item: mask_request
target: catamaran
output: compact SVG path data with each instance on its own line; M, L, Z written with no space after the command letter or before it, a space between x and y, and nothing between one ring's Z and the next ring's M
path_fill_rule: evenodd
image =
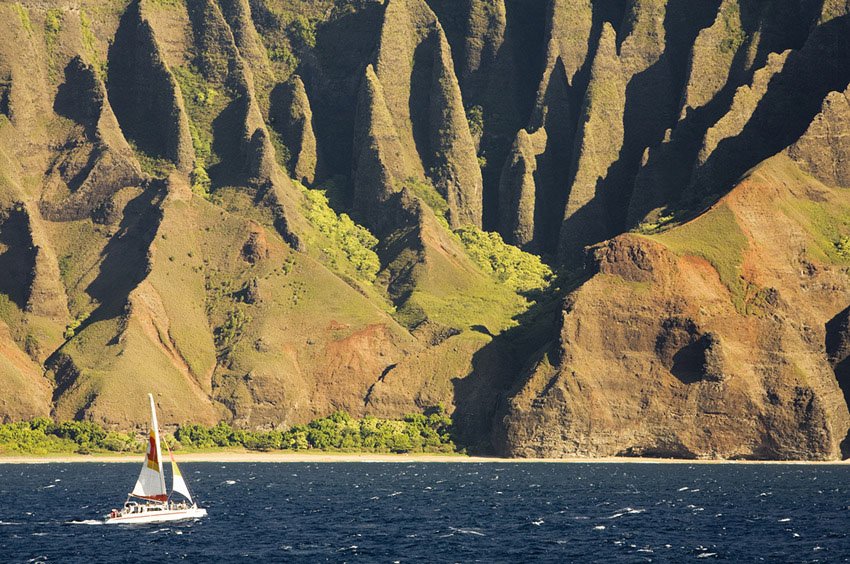
M149 394L152 420L149 438L149 443L142 469L134 487L121 510L113 509L105 518L105 524L138 524L197 519L207 515L206 509L199 507L194 500L174 458L169 448L172 466L172 490L170 495L167 491L164 476L157 417L153 395ZM180 494L184 499L180 501L173 499L174 494Z

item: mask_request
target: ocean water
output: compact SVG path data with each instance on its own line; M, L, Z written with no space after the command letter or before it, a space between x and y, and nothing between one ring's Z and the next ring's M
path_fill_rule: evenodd
M850 465L549 464L507 463L378 463L184 464L183 472L210 515L204 520L179 524L100 526L100 516L122 503L138 472L138 464L78 464L0 465L0 562L373 562L676 562L721 560L735 562L850 562Z

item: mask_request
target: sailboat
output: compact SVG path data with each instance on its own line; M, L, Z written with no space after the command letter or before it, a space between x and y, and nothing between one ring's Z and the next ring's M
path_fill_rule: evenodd
M121 510L113 509L105 518L105 524L138 524L197 519L207 515L206 509L199 507L193 498L186 482L181 473L172 453L168 448L172 465L172 490L170 495L166 488L157 418L153 395L149 394L152 420L147 451L141 471L134 487ZM176 493L184 499L180 501L174 499Z

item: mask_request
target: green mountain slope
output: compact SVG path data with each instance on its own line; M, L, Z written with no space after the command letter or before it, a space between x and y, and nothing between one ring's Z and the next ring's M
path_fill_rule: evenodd
M540 0L91 0L0 2L0 392L0 417L15 420L41 415L92 420L126 430L145 423L143 393L156 392L165 423L226 421L242 427L292 426L337 411L393 418L441 404L452 414L461 445L506 455L669 454L682 456L837 458L848 430L845 315L848 303L846 190L850 185L850 9L844 1L761 3L744 0L628 0L624 2Z

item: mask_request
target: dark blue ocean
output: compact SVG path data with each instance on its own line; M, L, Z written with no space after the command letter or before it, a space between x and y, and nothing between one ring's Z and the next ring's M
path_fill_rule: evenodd
M171 525L104 526L96 524L101 515L120 504L137 476L138 464L79 464L0 465L0 562L289 562L671 562L723 560L733 562L850 562L850 466L637 464L387 463L184 464L183 472L210 515L203 521Z

